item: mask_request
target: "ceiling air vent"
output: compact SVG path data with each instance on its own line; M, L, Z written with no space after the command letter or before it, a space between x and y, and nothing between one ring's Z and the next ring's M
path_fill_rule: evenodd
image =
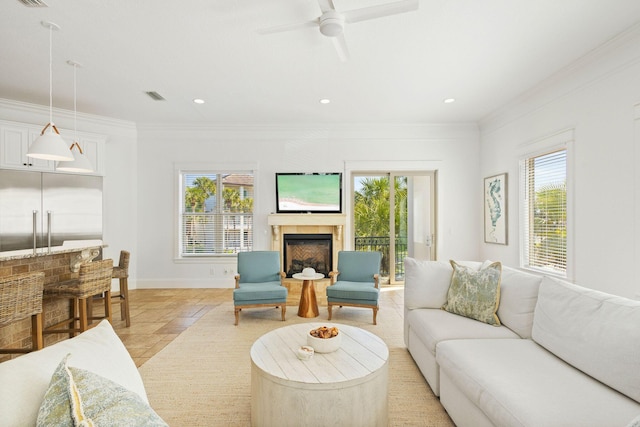
M48 7L48 6L44 1L40 0L18 0L19 2L28 7Z
M154 91L148 91L146 92L145 92L149 97L156 101L163 101L166 99L163 97L158 93Z

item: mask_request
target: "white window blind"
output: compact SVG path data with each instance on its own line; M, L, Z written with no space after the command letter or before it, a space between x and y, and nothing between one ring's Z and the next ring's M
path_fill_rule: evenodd
M546 154L525 159L521 169L523 175L520 180L524 185L524 228L523 263L525 267L541 270L566 277L567 265L567 156L566 148Z
M210 256L233 254L244 251L252 251L253 245L253 175L249 173L180 173L181 193L180 237L180 253L181 257Z

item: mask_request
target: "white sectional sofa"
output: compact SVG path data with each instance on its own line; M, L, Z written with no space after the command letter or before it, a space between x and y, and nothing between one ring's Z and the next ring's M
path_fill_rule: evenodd
M405 261L405 308L404 329L407 348L435 394L440 396L441 402L457 426L546 426L640 426L640 302L602 293L548 277L537 276L506 267L502 269L498 315L502 326L494 326L441 310L447 298L452 271L450 263L419 261L407 257ZM463 262L467 266L479 270L483 264L478 262Z

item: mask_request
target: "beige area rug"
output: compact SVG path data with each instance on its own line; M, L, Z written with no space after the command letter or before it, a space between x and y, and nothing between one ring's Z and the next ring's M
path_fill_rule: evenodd
M274 329L296 323L328 321L326 307L320 307L320 316L313 319L305 319L297 316L297 307L288 306L286 322L281 322L279 309L246 309L241 312L239 326L234 326L233 304L229 302L215 307L161 351L139 368L152 406L171 427L190 426L250 426L251 384L251 365L249 353L252 344L260 336ZM376 334L386 342L390 350L389 389L389 426L453 426L452 422L426 383L404 345L403 336L402 307L391 301L386 301L378 314L378 325L372 325L372 311L367 309L348 308L334 309L333 322L357 326Z

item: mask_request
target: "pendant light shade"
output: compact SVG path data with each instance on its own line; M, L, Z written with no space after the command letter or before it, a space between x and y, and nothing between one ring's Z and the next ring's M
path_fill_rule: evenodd
M69 152L73 155L73 160L69 161L60 161L57 165L56 170L71 172L93 172L93 167L89 159L84 154L80 146L77 141L77 105L76 74L77 68L82 66L78 63L70 60L66 62L74 67L74 143L69 148Z
M84 154L81 148L77 142L74 142L69 149L71 154L73 155L74 160L70 161L62 161L57 164L56 170L71 172L93 172L93 167L90 161Z
M60 27L53 23L42 21L42 25L49 28L49 118L49 122L43 129L40 136L37 137L31 145L26 155L27 157L41 159L57 161L68 161L73 160L73 156L53 123L52 116L52 34L53 30L58 30Z

